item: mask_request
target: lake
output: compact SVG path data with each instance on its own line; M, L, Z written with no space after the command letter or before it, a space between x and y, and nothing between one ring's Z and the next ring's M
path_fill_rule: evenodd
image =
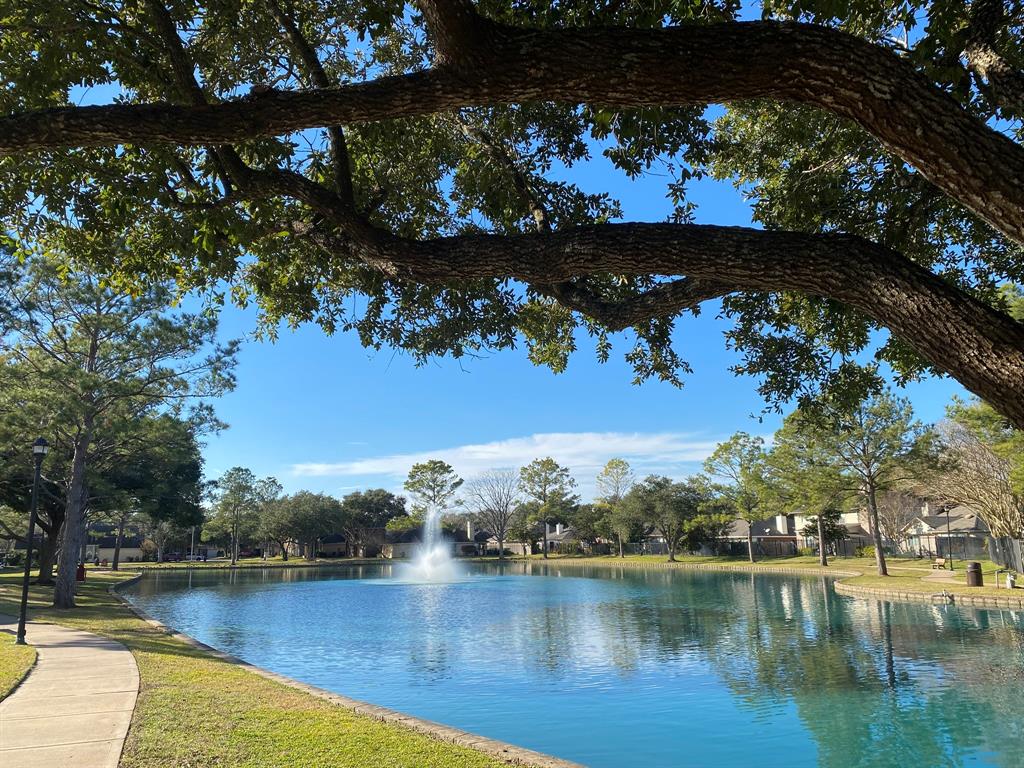
M465 580L445 585L407 584L391 577L390 564L320 569L195 570L148 573L125 596L159 620L208 644L260 666L322 688L598 768L690 766L731 768L1004 766L1018 768L1024 764L1024 613L860 600L836 595L828 578L702 571L566 566L533 562L505 565L467 564Z

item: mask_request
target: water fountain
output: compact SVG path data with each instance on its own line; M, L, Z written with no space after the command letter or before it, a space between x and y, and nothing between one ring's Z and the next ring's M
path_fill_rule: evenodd
M441 509L431 505L427 511L423 528L423 539L411 562L398 564L395 572L402 581L421 583L449 583L460 580L463 576L462 570L456 561L451 556L450 546L444 541L441 530Z

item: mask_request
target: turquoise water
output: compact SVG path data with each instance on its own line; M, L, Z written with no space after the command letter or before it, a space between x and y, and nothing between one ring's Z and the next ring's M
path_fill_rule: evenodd
M261 666L320 687L600 768L689 766L730 768L1007 766L1024 767L1024 614L857 600L836 595L827 579L692 571L562 568L532 564L470 566L466 581L449 585L408 585L390 579L389 565L337 569L174 572L147 575L128 596L155 617L209 644Z

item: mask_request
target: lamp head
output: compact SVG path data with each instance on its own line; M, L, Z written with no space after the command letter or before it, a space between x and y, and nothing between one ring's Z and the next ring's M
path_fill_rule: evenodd
M32 452L34 456L40 459L48 453L49 449L49 444L44 438L40 437L35 440L32 446Z

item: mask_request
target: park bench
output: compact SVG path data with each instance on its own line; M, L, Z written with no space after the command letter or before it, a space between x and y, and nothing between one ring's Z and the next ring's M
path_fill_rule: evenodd
M941 569L946 570L946 558L936 558L932 565L932 569Z

